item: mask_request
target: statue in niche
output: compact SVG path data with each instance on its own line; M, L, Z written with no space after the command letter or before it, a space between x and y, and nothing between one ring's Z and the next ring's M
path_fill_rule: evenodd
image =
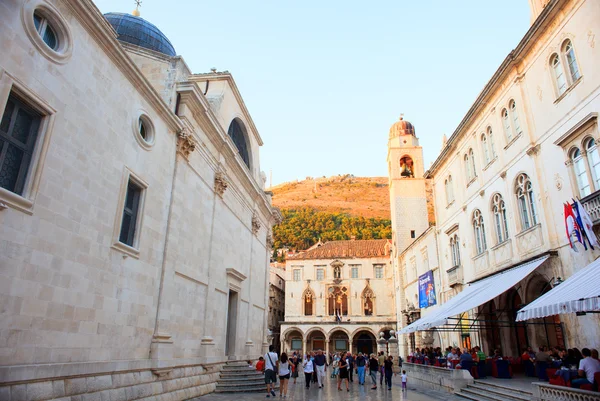
M401 176L403 177L414 178L414 166L412 158L408 156L403 156L400 160L400 164Z

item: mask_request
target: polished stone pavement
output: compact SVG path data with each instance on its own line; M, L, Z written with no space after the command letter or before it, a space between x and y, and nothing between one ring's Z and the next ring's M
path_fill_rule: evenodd
M289 382L288 396L284 400L305 401L353 401L362 400L366 401L393 400L420 401L446 401L465 400L448 393L434 391L427 389L421 389L409 383L408 390L403 393L401 389L400 376L394 377L392 390L390 391L383 387L379 386L377 390L372 390L369 381L363 386L358 385L357 380L350 384L350 392L345 391L345 387L343 385L344 391L337 391L337 384L334 380L327 377L324 388L320 389L315 385L308 390L305 389L304 380L299 378L296 384ZM212 394L196 398L189 401L224 401L228 400L243 401L265 400L268 399L282 400L277 392L277 397L266 398L266 388L264 393L220 394Z

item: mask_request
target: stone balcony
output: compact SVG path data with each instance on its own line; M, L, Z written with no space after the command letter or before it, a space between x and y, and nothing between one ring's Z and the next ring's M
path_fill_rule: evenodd
M455 266L451 268L446 271L448 276L448 285L451 287L463 284L464 281L463 276L463 270L461 266L459 265L460 266Z
M581 203L590 216L593 222L594 226L600 225L600 191L597 191L581 199Z

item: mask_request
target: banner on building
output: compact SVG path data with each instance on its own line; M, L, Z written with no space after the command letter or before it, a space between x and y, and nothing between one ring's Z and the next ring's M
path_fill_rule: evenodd
M430 270L419 277L419 308L426 308L435 305L436 303L435 285L434 284L433 272Z

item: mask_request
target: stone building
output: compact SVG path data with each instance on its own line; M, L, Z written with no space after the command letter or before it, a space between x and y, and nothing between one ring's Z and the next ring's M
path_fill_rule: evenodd
M269 295L268 328L270 331L270 344L274 345L276 349L280 349L280 327L281 323L284 319L285 313L285 264L276 262L272 262L270 266Z
M281 350L286 352L297 351L304 352L321 349L329 353L350 350L354 352L372 352L377 350L377 339L383 330L389 338L389 330L396 330L396 312L394 306L394 276L390 262L391 242L385 239L380 240L362 240L332 241L318 244L310 249L286 260L285 285L286 289L285 310L285 320L281 325Z
M128 400L163 395L169 399L182 400L212 391L224 361L253 358L263 353L267 339L270 230L277 216L264 189L259 156L262 141L230 73L192 74L167 38L152 24L137 16L113 13L103 16L90 0L9 0L0 2L0 45L3 50L0 60L0 275L0 400L39 400L72 398Z
M518 355L524 346L558 345L578 347L600 347L600 321L597 315L562 314L520 323L515 322L516 312L600 256L600 250L571 251L564 227L563 204L579 198L594 220L594 224L600 223L600 164L598 118L600 107L600 56L595 37L600 31L600 3L587 0L531 0L532 25L517 47L509 54L479 95L428 171L421 173L420 152L414 157L415 129L406 122L396 123L390 131L389 158L392 206L395 247L394 267L399 272L398 325L402 328L401 353L406 354L411 348L429 345L481 345L486 353L499 347L504 355ZM435 226L427 228L422 211L421 179L431 180L435 199ZM419 307L419 279L431 270L437 302ZM474 285L489 285L477 306L460 294ZM394 151L399 145L414 159L413 174L405 174L404 151ZM451 306L462 303L470 308L452 316L445 304L455 297ZM408 192L398 198L394 190L397 180ZM416 210L423 221L418 227L407 210Z

